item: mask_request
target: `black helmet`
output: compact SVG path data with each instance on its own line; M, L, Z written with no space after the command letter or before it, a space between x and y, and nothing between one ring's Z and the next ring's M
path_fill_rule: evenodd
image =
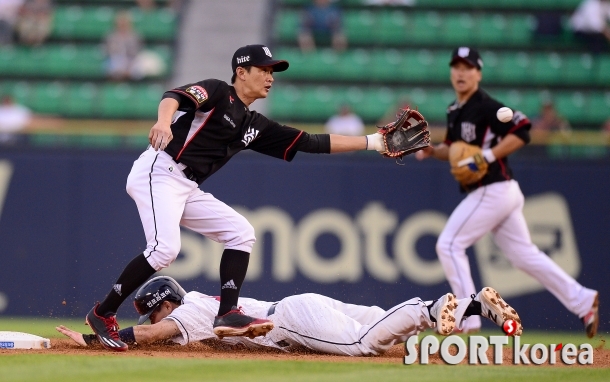
M134 304L137 312L141 315L138 321L138 326L145 322L157 307L160 306L163 301L171 301L181 305L182 298L186 295L185 290L172 278L168 276L159 276L149 280L143 285L140 288L135 295Z

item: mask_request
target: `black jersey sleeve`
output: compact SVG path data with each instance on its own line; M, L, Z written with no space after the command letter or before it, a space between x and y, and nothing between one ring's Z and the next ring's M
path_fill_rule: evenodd
M324 134L313 136L305 132L267 119L258 113L257 117L261 119L257 125L264 121L265 126L261 133L247 148L257 152L287 161L292 161L298 151L315 152L324 152L319 150L328 150L330 153L330 139L328 135L327 144L324 138Z
M447 116L447 126L446 131L445 138L443 142L444 143L448 146L449 146L454 142L458 140L458 137L455 137L453 132L452 131L449 127L451 123L452 119L454 119L454 114L448 111Z
M222 81L213 79L209 79L189 84L175 88L164 93L163 98L171 98L175 99L179 102L179 106L178 110L187 112L197 110L208 111L212 109L218 94L222 92L219 91L223 84L228 87L228 85Z
M498 120L496 114L498 109L505 106L501 103L494 100L494 101L485 106L490 121L491 131L497 135L503 137L509 134L514 134L526 143L526 144L530 142L530 136L529 131L531 127L531 123L525 114L517 110L514 111L513 119L511 121L504 123Z

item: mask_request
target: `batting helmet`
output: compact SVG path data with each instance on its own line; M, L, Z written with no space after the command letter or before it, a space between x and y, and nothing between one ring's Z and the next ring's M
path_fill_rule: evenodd
M161 305L163 301L170 301L181 305L182 299L186 294L186 291L172 278L168 276L159 276L149 280L143 285L140 288L135 295L134 304L137 312L141 315L138 321L139 325L145 322L154 311Z

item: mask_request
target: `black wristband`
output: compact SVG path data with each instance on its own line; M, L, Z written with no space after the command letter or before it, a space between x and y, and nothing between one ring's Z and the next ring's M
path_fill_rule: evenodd
M122 329L118 332L120 340L126 343L131 344L132 344L136 342L133 327L129 327L125 329Z
M97 336L94 334L83 334L83 339L88 346L98 342Z

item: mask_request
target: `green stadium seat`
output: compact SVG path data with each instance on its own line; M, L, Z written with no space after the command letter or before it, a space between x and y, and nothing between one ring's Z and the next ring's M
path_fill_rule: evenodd
M105 74L103 65L104 55L101 49L97 46L69 45L55 46L50 50L48 60L46 64L40 63L39 74L47 76L70 78L104 78Z
M455 13L444 16L442 25L443 33L443 43L456 46L461 45L470 45L478 34L475 30L476 22L475 18L469 13L461 13L459 14Z
M31 94L36 90L32 88L35 86L25 81L17 81L15 82L7 82L5 86L5 90L7 94L11 95L15 102L21 104L25 105L29 107L30 103Z
M340 78L341 80L358 82L359 81L367 81L371 66L371 55L368 50L362 49L353 49L355 50L350 50L339 55L339 60L338 65L335 66L327 65L334 69L329 72L334 72L336 78Z
M565 63L564 68L564 72L562 76L562 81L564 84L577 85L588 85L594 83L595 79L594 64L594 59L588 52L583 54L575 54L565 55L564 59Z
M597 83L601 85L610 86L610 55L604 55L598 57L596 65L594 65L598 68L594 68L595 72L595 79Z
M133 9L131 12L135 30L142 34L146 39L150 40L169 41L173 39L176 29L176 23L177 23L175 14L170 9L161 9L154 11L144 12L139 9Z
M499 82L507 84L522 83L529 81L531 77L532 60L529 54L525 52L510 52L512 53L502 55L502 57L498 65L499 71L497 78Z
M112 118L127 118L133 116L132 103L133 97L139 95L137 91L130 85L126 83L121 83L119 84L106 84L102 86L99 98L99 114L101 117Z
M507 34L503 42L505 44L510 44L514 46L526 46L530 43L533 31L536 25L535 18L531 15L514 15L508 18L508 25Z
M60 109L62 114L68 117L79 118L95 118L97 115L97 103L99 91L98 87L92 83L85 82L69 85L66 90L65 95L65 102L63 102Z
M476 33L473 39L475 43L481 46L497 46L503 43L506 39L508 28L508 21L506 17L502 15L497 14L493 15L481 15L476 18Z
M557 110L560 110L562 115L572 122L590 122L585 120L586 114L586 107L588 102L587 95L580 91L576 91L572 92L564 92L558 93L555 97L554 103Z
M401 69L407 66L403 60L403 56L400 51L392 49L380 50L373 52L371 60L372 60L368 80L386 82L403 81L399 73Z
M559 54L554 52L549 54L538 54L533 57L533 74L529 80L537 84L554 85L562 82L564 73L565 71L563 59Z
M296 86L290 85L286 85L275 88L273 88L269 96L269 102L270 116L275 120L291 120L295 118L295 111L302 102L302 90Z
M58 82L52 82L48 83L38 83L33 86L34 90L31 92L28 106L31 107L34 112L41 114L48 114L53 115L60 114L61 106L65 99L65 86Z
M379 13L366 10L360 11L352 11L344 13L343 22L343 27L348 41L357 42L361 44L372 43L376 43L376 31L379 26L378 17Z
M413 21L412 16L410 19L407 13L399 10L381 13L377 25L374 29L375 41L378 43L386 45L399 45L405 41L405 38L407 27Z
M346 93L344 89L332 88L325 86L318 86L307 88L303 96L303 101L298 108L300 109L296 114L300 112L300 116L307 121L326 121L328 118L336 113L339 105L345 102L345 97Z
M300 21L299 13L291 11L279 11L276 16L275 23L275 36L282 42L295 42L297 39Z
M434 58L433 53L428 50L422 49L420 50L415 50L403 52L402 59L402 65L400 65L397 72L397 79L405 83L413 82L417 83L422 82L429 78L430 78L430 70L434 62Z
M438 44L441 33L443 20L438 12L426 12L424 13L416 13L412 18L412 22L409 23L406 28L407 32L403 41L404 42L408 41L422 45L433 44Z
M18 50L11 46L0 47L0 73L4 75L8 75L12 74L16 68L17 64L16 65Z
M361 88L353 87L347 89L347 93L345 99L355 113L359 115L364 120L373 123L377 123L390 109L396 105L396 94L392 89L384 87L370 88Z
M610 92L595 92L591 94L588 100L586 107L586 116L585 120L599 125L601 126L602 123L610 118Z
M80 39L100 39L111 31L114 25L114 21L115 13L113 8L109 7L86 7L73 5L66 7L57 7L54 14L54 19L53 28L51 34L53 37L71 39L77 38Z
M54 12L54 21L51 36L58 39L75 40L101 40L114 28L116 12L118 8L106 6L91 6L70 5L68 6L57 6ZM144 13L136 7L130 9L134 27L146 40L171 41L176 33L177 25L174 13L166 9L160 9Z
M406 100L412 108L417 107L420 112L425 115L427 120L431 121L440 122L446 121L446 109L451 102L455 100L455 93L451 90L440 91L434 90L427 90L417 87L411 89L407 92L402 93L399 95L399 99Z
M134 117L146 119L156 119L159 103L161 100L162 96L166 89L162 86L158 84L152 84L137 88L137 95L133 100L133 108L130 117Z
M498 82L501 77L501 73L500 64L502 57L493 51L482 51L480 52L484 65L482 69L483 79L483 84L494 83Z

